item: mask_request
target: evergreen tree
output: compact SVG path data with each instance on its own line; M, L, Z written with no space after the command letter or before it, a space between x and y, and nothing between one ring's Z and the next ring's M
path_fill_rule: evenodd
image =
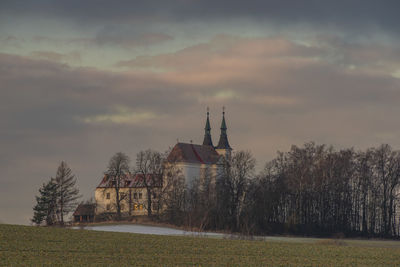
M57 215L59 223L62 225L64 224L64 216L75 209L77 204L76 200L80 197L78 188L76 186L76 179L75 175L73 175L71 170L67 164L63 160L57 170L55 181L57 189Z
M33 217L31 221L39 226L44 220L46 223L46 225L53 225L56 221L56 215L55 217L56 212L57 192L57 185L52 178L48 183L44 183L39 190L40 195L35 197L37 203L33 209L34 213Z

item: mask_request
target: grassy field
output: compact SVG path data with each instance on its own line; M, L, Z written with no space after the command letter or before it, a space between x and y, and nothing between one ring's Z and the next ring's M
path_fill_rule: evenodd
M144 266L400 266L400 247L398 241L377 241L373 242L363 241L349 241L322 240L311 243L266 241L250 241L192 237L159 236L122 233L101 232L82 230L6 225L0 225L0 266L125 266L129 265Z

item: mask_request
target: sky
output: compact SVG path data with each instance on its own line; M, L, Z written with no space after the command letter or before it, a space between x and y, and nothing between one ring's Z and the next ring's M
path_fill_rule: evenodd
M1 0L0 8L0 223L29 224L39 187L55 175L62 159L71 167L84 200L91 198L112 156L120 150L130 156L132 167L138 152L149 148L162 152L175 145L177 141L199 143L203 140L206 108L209 107L213 141L218 142L222 111L225 105L229 140L234 150L250 150L256 159L258 171L280 151L288 151L292 145L302 146L306 142L331 145L338 149L353 147L357 150L389 143L395 150L400 149L400 67L400 1L350 0L212 1L208 0L122 1L95 0L79 1L29 1Z

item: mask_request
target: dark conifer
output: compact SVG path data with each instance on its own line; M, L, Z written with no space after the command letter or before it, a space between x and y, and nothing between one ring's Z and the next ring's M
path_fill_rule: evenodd
M30 220L37 225L42 224L44 220L47 225L53 225L56 221L56 215L57 193L57 185L52 178L48 183L44 183L39 190L39 196L36 196L36 200L37 204L33 207L34 213L33 218Z

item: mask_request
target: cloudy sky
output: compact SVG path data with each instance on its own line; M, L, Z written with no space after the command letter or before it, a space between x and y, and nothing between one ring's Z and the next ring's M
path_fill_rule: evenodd
M0 8L0 222L29 224L38 188L53 175L61 160L66 160L78 178L78 185L85 199L91 198L110 157L116 152L123 151L134 161L137 151L150 148L164 152L178 141L202 143L206 107L210 106L213 140L218 141L222 105L226 107L226 116L231 146L237 150L245 149L252 151L257 160L259 169L279 151L287 151L292 144L301 145L309 141L334 145L338 148L351 147L361 149L386 143L400 150L400 29L399 2L366 0L309 1L269 0L250 1L234 0L227 1L191 0L159 1L55 1L47 0L27 1L1 0Z

